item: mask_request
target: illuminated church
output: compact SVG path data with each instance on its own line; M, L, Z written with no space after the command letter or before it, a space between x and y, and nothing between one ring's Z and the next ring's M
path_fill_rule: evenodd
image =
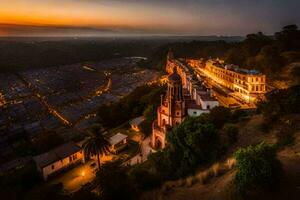
M212 95L209 89L206 88L201 81L195 79L195 78L189 69L178 60L174 58L173 53L169 52L167 59L166 71L170 74L167 78L167 88L166 95L161 97L161 104L157 110L157 120L154 121L152 125L152 139L151 144L154 149L164 148L166 144L166 135L169 130L183 122L184 118L187 116L195 117L200 115L203 113L208 113L213 108L219 105L219 103Z
M174 72L168 76L167 84L168 84L166 95L165 97L161 96L161 104L157 111L157 120L153 121L152 144L152 148L164 148L166 143L166 134L168 130L175 126L180 124L184 119L187 113L186 111L184 98L183 95L183 91L181 78L177 72L175 67Z

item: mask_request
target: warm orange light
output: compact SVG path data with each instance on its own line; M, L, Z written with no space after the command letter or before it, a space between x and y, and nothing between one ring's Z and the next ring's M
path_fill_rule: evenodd
M85 171L82 171L81 174L82 177L86 176L85 175Z

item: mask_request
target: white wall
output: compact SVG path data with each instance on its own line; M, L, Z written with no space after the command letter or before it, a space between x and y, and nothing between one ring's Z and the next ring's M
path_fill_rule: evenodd
M204 113L208 113L209 111L210 110L195 109L190 108L186 111L188 112L188 116L193 117L195 117L199 116Z
M219 102L217 101L203 101L201 98L200 100L202 108L202 109L206 110L207 109L211 110L213 108L217 106L219 106Z
M74 157L74 155L77 155L77 158L74 160L73 158L71 162L70 163L69 157L63 159L51 164L47 166L42 169L42 173L45 181L47 178L47 177L55 172L67 167L72 164L73 164L80 161L79 160L83 161L83 153L79 152L76 153L71 156ZM53 170L52 167L52 166L54 166Z

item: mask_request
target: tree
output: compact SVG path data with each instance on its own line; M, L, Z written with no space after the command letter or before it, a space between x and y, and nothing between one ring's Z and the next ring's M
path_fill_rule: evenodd
M103 135L103 129L101 125L93 125L89 134L90 135L87 140L83 143L83 147L84 153L86 157L97 156L97 159L98 169L100 169L100 155L102 155L108 153L109 151L110 144Z
M245 57L244 52L240 51L240 48L234 47L230 49L226 52L225 57L225 62L227 63L239 65L242 65L245 59Z
M182 123L178 126L172 129L172 131L167 134L167 146L163 153L162 159L157 163L158 171L165 171L170 178L181 177L194 172L197 166L206 162L214 161L218 155L219 145L219 137L218 132L215 128L213 124L205 121L207 120L206 115L193 118L188 118Z
M283 114L300 113L300 85L294 85L296 86L292 86L287 89L282 89L274 90L266 94L266 101L258 103L258 109L263 113L266 118L275 119L279 117L279 116Z
M299 50L300 48L300 29L299 31L297 25L291 24L293 25L288 25L284 27L283 27L282 31L275 33L275 37L277 41L278 45L281 50L282 51L286 51Z
M284 64L282 56L279 54L281 53L277 46L273 45L267 45L262 48L255 58L256 64L259 68L260 69L266 72L277 72L281 70L284 66Z
M300 64L298 63L296 64L294 64L290 70L290 76L292 77L295 84L299 84L300 86Z
M98 172L97 171L96 181L99 185L101 199L106 200L130 199L132 199L132 195L137 193L133 191L133 185L130 180L127 174L127 168L123 166L118 162L109 162L104 164Z
M222 128L224 124L230 120L231 116L231 112L229 108L226 108L222 106L217 106L219 107L214 107L211 111L209 115L212 123L214 124L216 128Z
M228 139L229 144L233 144L233 143L237 142L238 138L238 133L239 131L237 126L232 124L225 124L223 128L223 130L226 135Z
M234 181L236 188L239 193L244 195L248 192L255 190L257 191L260 190L264 191L270 189L278 183L279 177L281 170L281 165L276 156L276 149L274 146L263 143L259 143L261 144L240 149L235 153L235 157L237 161L237 166L238 170L236 175Z

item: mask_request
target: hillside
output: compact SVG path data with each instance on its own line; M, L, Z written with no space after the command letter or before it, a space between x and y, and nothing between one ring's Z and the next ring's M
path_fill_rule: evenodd
M298 199L300 192L299 185L300 187L300 133L299 129L300 115L295 115L286 117L279 123L274 124L268 133L263 133L261 126L264 120L261 115L254 115L249 121L237 123L240 128L239 135L239 139L236 145L230 149L227 157L231 157L232 153L239 148L264 141L271 144L275 144L278 140L277 137L278 131L285 127L285 123L289 120L297 125L293 144L287 146L278 152L277 156L283 167L284 173L279 188L271 194L258 194L260 195L253 194L252 198L261 199L286 199L286 195L289 194L289 199ZM165 183L159 190L148 192L141 199L149 200L160 199L165 200L169 199L176 200L184 200L188 199L191 200L226 199L239 199L239 198L234 191L233 181L236 171L234 167L223 172L218 172L222 163L226 163L226 158L225 161L221 162L214 166L199 170L199 171L195 176L182 180ZM206 181L199 179L201 173L206 173L212 171L216 171L216 168L218 173L209 176Z

